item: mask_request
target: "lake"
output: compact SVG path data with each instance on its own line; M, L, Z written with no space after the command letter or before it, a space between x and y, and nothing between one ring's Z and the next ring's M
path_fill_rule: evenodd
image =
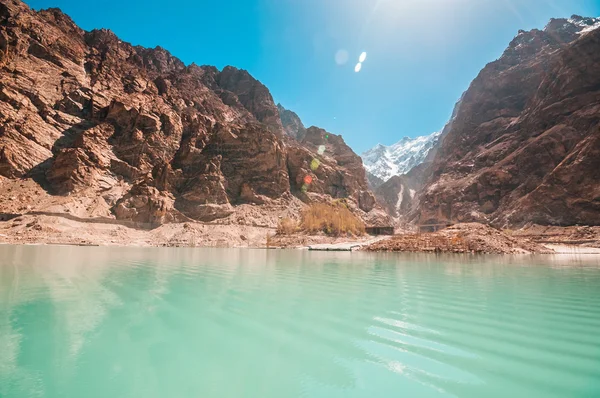
M503 397L599 397L600 391L600 256L450 256L403 254L338 253L272 250L0 246L0 397L202 397L324 397Z

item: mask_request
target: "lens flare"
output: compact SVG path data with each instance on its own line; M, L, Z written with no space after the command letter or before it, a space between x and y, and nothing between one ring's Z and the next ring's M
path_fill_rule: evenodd
M317 159L313 159L310 166L312 171L316 171L320 165L320 161Z
M304 182L306 185L310 185L312 183L313 179L310 175L308 175L304 177Z
M362 52L360 55L359 59L359 63L363 63L366 59L367 58L367 54L366 52Z
M305 183L301 188L301 192L306 193L308 191L308 187Z
M362 68L362 64L360 62L356 64L355 69L354 69L356 73L360 72L361 68Z
M344 50L345 49L341 49L337 51L335 55L335 61L337 65L343 65L347 63L349 59L349 55L348 51Z

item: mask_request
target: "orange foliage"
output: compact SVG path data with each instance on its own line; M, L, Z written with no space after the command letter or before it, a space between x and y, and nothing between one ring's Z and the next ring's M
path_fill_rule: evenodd
M301 217L301 225L304 230L311 233L323 232L328 235L338 236L346 234L355 235L361 235L365 233L365 224L356 216L342 203L329 204L323 203L317 203L312 205L303 211Z

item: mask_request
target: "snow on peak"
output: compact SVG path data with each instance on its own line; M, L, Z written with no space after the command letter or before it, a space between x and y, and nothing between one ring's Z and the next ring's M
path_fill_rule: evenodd
M572 26L575 30L576 34L583 35L592 31L596 29L600 28L600 18L586 17L579 16L574 14L571 18L567 19L565 24L563 24L563 29L568 29Z
M386 146L379 144L373 148L365 152L361 155L366 170L372 174L385 181L395 175L407 174L411 169L423 162L432 148L436 145L442 132L437 132L427 136L412 138L406 137L391 146Z
M592 31L596 29L600 28L600 18L582 17L577 15L573 15L572 17L567 20L568 24L571 24L575 26L579 35L583 35Z
M599 28L600 28L600 20L597 20L599 21L591 25L589 25L582 29L579 33L581 35L588 33Z
M571 18L567 19L568 22L576 25L582 27L587 27L595 24L600 21L600 18L588 17L584 17L577 15L572 15Z

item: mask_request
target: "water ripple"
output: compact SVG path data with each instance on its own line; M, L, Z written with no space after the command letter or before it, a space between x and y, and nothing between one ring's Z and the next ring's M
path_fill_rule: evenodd
M120 396L287 397L478 397L578 398L600 396L600 269L593 259L572 258L388 255L226 249L145 249L0 246L0 396L90 397Z

